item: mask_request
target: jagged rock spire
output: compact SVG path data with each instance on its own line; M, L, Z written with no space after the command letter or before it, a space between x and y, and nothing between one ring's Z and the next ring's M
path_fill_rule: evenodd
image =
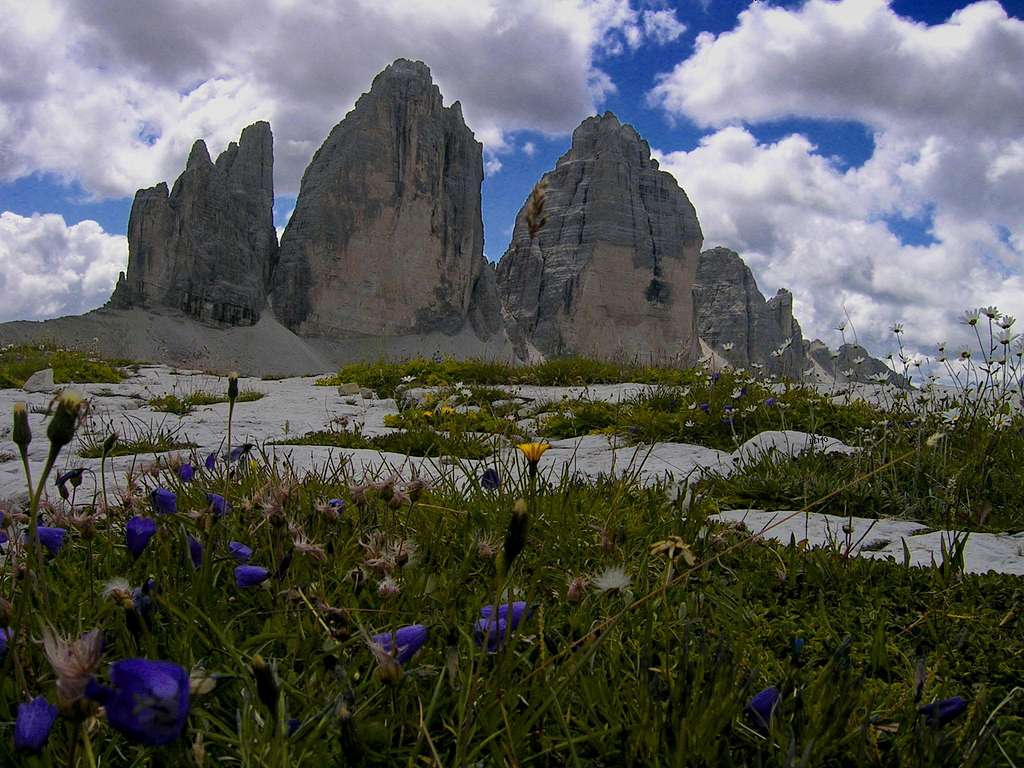
M275 313L284 324L299 334L330 337L389 336L438 331L454 333L468 324L484 339L500 330L500 311L492 269L484 259L481 207L482 147L464 121L458 102L446 107L425 63L398 59L375 77L371 89L330 133L304 173L296 206L282 239L272 296Z
M131 210L128 229L129 256L127 272L121 274L110 303L115 308L162 306L180 310L198 319L238 325L255 323L262 310L278 243L273 223L273 139L269 123L261 121L244 128L238 143L232 142L214 164L203 140L194 142L185 169L169 192L165 183L137 191Z

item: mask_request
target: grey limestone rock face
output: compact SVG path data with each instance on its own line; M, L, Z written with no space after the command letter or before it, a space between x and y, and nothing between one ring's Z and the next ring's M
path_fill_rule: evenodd
M792 314L792 295L783 288L767 302L758 288L752 272L737 253L726 248L718 247L701 252L694 290L695 323L699 337L718 354L737 367L743 367L758 363L775 372L798 378L806 366L804 343L800 327ZM783 349L781 356L772 353Z
M664 362L692 359L696 349L692 307L692 291L703 237L694 207L671 175L659 170L648 145L630 125L623 125L610 111L601 116L590 117L574 130L571 147L541 180L547 184L544 213L548 220L533 240L528 233L525 204L516 218L512 241L498 264L497 277L510 334L522 357L530 346L547 356L576 354L600 357Z
M52 368L48 368L33 373L25 382L22 388L25 392L36 393L47 393L53 391L55 387L54 376L54 372Z
M200 320L237 325L255 324L263 307L277 249L277 237L273 222L273 139L269 123L262 121L244 128L238 142L234 142L213 162L202 139L194 143L186 167L169 192L165 183L136 192L128 224L129 257L127 270L119 278L109 305L120 309L160 306L177 309Z
M816 339L806 343L807 356L819 364L826 373L834 376L837 381L842 382L851 381L865 383L875 381L879 375L886 375L891 384L902 387L908 386L909 383L904 376L896 373L882 361L871 356L865 348L857 344L842 344L834 353L822 340Z
M334 127L304 173L295 209L282 238L272 294L275 316L299 335L341 338L400 335L437 331L455 334L468 323L482 339L501 330L500 309L493 271L483 256L483 228L481 211L482 147L464 121L459 102L446 107L425 63L398 59L375 77L370 92L363 94L343 120Z

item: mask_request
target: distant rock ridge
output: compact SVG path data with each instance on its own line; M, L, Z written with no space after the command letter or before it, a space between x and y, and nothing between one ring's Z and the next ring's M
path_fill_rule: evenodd
M528 361L567 354L662 364L691 364L703 355L736 367L760 366L775 374L867 381L886 372L894 383L906 383L860 347L846 344L834 353L818 340L807 342L793 313L793 295L783 289L766 301L740 254L720 246L701 252L703 236L694 206L672 175L660 170L645 139L610 112L585 119L573 133L571 146L543 177L546 222L531 238L525 203L517 216L511 242L496 268L484 258L481 205L482 147L466 124L458 100L446 107L425 63L398 58L375 77L371 87L331 131L305 171L294 211L279 245L273 225L273 138L268 122L251 124L213 163L203 140L195 141L184 169L170 191L165 183L136 192L128 227L129 259L107 306L114 309L175 310L206 323L254 326L268 307L267 323L347 354L379 339L405 351L431 342L431 349L491 351Z
M522 357L573 354L667 362L693 359L696 347L693 323L692 290L703 237L694 207L672 175L659 170L648 145L631 125L624 125L610 112L584 120L573 133L571 147L541 179L546 186L544 214L548 219L534 239L528 232L525 204L516 219L512 241L497 266L498 282L510 336Z
M894 371L882 361L871 356L866 348L858 344L843 343L838 349L833 351L820 338L805 342L806 355L809 361L820 367L820 374L826 378L830 377L839 383L856 382L866 383L874 381L881 375L887 376L889 382L897 386L906 387L909 383L906 377Z
M767 302L759 290L752 272L736 252L720 246L701 253L694 288L695 325L698 336L714 352L738 368L757 363L772 372L798 377L807 366L801 329L792 312L793 295L783 288Z
M128 271L121 273L108 306L122 309L160 306L176 309L199 320L247 326L257 321L263 308L277 249L277 237L273 222L273 142L270 124L262 121L244 128L237 143L233 142L212 162L204 140L194 142L185 169L169 192L165 182L136 192L128 224Z
M438 331L454 334L467 324L483 339L502 331L493 269L484 259L481 205L482 147L464 121L459 101L446 108L425 63L399 59L376 76L370 89L330 133L304 173L294 211L282 238L272 290L274 313L289 328L300 335L332 337L387 336Z

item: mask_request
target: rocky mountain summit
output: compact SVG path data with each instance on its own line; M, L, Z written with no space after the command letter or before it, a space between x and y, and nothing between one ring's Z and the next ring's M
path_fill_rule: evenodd
M277 249L277 237L273 222L273 140L269 122L258 122L244 129L237 143L233 142L212 162L204 140L195 141L184 170L169 193L166 183L136 192L127 228L129 249L127 273L121 273L109 304L117 309L158 307L174 308L196 319L235 325L250 325L257 321L262 311Z
M437 331L455 333L467 323L484 339L502 329L493 271L484 258L481 207L482 147L464 121L459 101L446 108L426 64L399 59L376 76L370 90L330 133L305 172L294 211L282 238L272 294L274 313L288 328L301 335L330 337L387 336Z
M661 169L638 131L609 112L585 119L573 133L571 144L518 213L511 241L495 270L484 258L481 205L482 147L466 124L458 100L446 107L425 63L398 58L375 77L370 88L331 131L305 171L293 214L278 244L273 222L273 138L268 122L250 124L213 162L202 139L195 142L184 170L169 191L165 182L136 193L128 225L128 263L106 308L83 317L5 325L2 340L66 339L109 354L187 364L231 359L248 369L282 374L374 356L422 354L516 358L524 361L566 355L666 364L692 364L702 357L738 367L757 366L796 378L809 371L821 378L867 380L889 369L858 347L833 352L817 341L807 343L793 314L793 296L783 289L766 301L740 254L722 247L705 250L696 210L674 177Z
M695 348L692 293L703 237L694 207L671 174L659 170L648 145L630 125L624 125L610 112L584 120L573 134L571 147L540 181L546 186L544 214L548 219L535 238L529 234L525 204L517 216L512 242L498 264L498 283L510 326L510 334L521 356L574 354L664 361L692 359Z

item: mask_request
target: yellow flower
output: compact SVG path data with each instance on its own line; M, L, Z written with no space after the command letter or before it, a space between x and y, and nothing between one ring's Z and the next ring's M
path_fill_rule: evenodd
M439 412L443 415L448 415L456 413L455 408L448 406L442 406Z
M433 417L433 411L427 410L425 410L422 412L425 417L429 418Z
M665 554L669 559L673 559L680 554L689 566L693 566L696 561L696 557L692 550L685 542L682 538L676 535L671 535L667 539L657 542L651 546L650 550L652 555Z
M538 443L528 443L518 444L517 447L524 455L528 462L533 465L536 465L545 451L552 446L548 443Z

